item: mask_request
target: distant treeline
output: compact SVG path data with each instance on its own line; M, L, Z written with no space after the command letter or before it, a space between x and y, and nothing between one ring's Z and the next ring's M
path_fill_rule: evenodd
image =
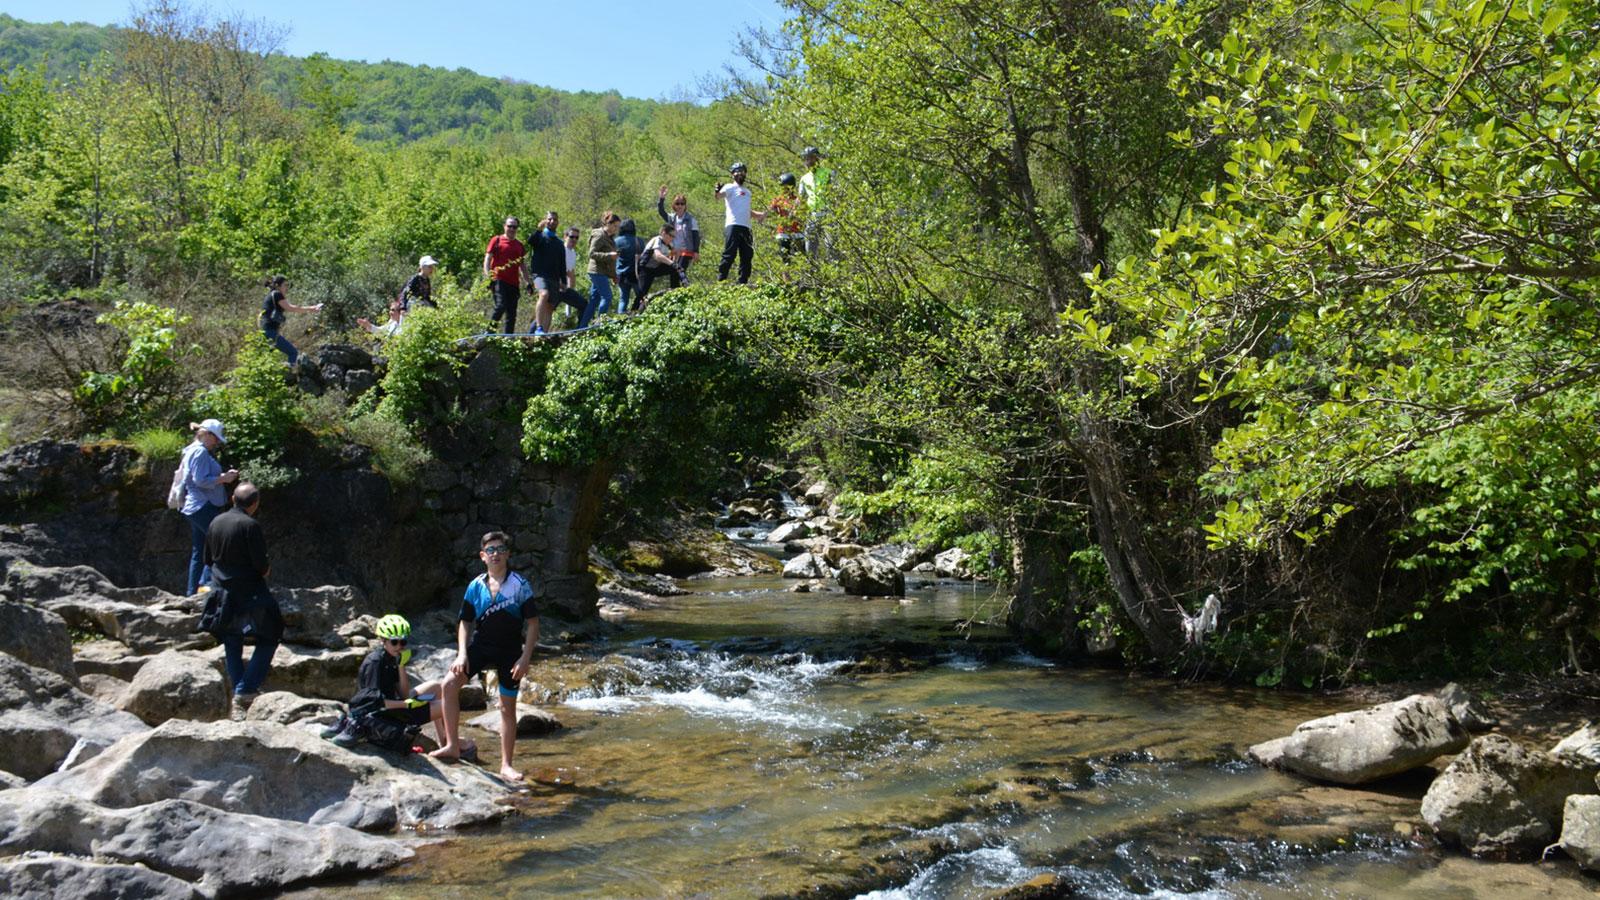
M411 141L442 135L481 137L495 134L537 132L561 126L580 114L599 113L614 123L646 128L664 103L621 96L619 92L572 92L485 76L466 69L453 70L388 61L374 64L333 60L320 53L306 59L274 53L265 59L261 88L287 106L307 105L307 89L323 91L319 99L334 101L338 121L360 139ZM49 79L63 82L106 54L114 54L124 28L76 23L31 23L0 13L0 72L43 66Z

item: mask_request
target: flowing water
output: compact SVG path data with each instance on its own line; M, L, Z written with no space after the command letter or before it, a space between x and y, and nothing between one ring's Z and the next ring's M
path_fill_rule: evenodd
M566 728L553 736L519 741L518 763L534 781L515 818L422 848L415 861L375 879L304 892L381 897L688 896L987 897L1032 882L1013 896L1175 897L1450 897L1589 896L1592 884L1561 865L1493 865L1450 857L1413 835L1423 783L1403 781L1365 792L1313 786L1239 762L1243 748L1336 708L1325 699L1062 668L1020 652L999 627L981 623L999 609L981 589L948 584L914 591L909 601L788 593L777 579L691 582L697 592L636 613L601 649L539 665L535 679Z

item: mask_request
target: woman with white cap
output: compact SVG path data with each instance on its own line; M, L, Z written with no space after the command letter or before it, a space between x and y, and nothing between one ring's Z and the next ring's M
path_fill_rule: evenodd
M419 259L419 271L408 280L402 289L400 296L403 312L408 313L416 306L423 306L431 308L438 308L431 298L431 277L438 262L428 254Z
M196 438L183 452L180 465L184 474L183 481L184 497L180 509L191 527L191 551L187 579L187 595L193 595L210 580L204 561L205 538L212 520L226 508L228 501L225 485L237 482L240 473L233 469L223 470L213 454L225 441L223 424L218 419L208 419L189 425Z

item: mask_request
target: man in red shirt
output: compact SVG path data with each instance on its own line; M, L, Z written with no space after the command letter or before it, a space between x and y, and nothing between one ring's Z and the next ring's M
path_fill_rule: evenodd
M516 331L516 315L522 284L530 278L525 246L515 237L520 224L516 217L507 217L504 223L504 232L491 238L487 246L483 264L483 274L490 280L493 302L490 330L503 318L503 331L508 334Z

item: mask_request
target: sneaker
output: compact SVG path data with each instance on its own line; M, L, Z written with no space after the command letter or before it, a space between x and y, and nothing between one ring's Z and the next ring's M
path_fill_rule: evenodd
M362 736L362 730L356 722L352 720L347 722L344 728L331 738L332 742L341 747L351 747L358 743Z
M349 720L347 715L341 714L339 718L331 724L321 729L319 733L322 738L331 740L344 730Z
M234 694L233 700L236 707L243 709L248 709L255 701L259 697L259 693L253 692L249 693L238 693Z

